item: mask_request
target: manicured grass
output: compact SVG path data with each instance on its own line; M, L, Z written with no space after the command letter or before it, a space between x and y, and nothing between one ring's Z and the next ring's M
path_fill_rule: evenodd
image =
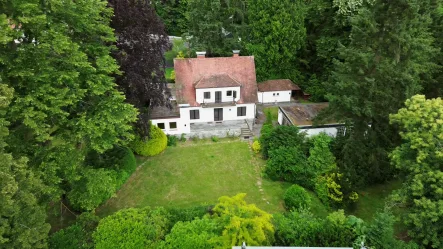
M98 214L103 216L124 208L133 207L155 206L176 207L186 207L202 203L211 204L216 203L218 198L225 195L232 196L238 193L247 193L246 202L255 204L266 211L273 213L283 211L282 199L284 192L289 184L269 181L260 177L264 161L253 155L246 142L226 140L220 142L196 143L187 143L174 147L169 147L160 155L150 158L141 160L141 165L119 192L104 205L97 210Z
M165 77L166 79L170 79L171 78L171 74L174 70L174 68L166 68L165 71Z

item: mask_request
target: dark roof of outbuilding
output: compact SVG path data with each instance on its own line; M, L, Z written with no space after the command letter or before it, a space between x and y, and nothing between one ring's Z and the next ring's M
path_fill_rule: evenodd
M240 100L236 103L255 103L258 101L257 96L257 86L254 60L254 56L238 56L234 57L199 58L174 59L174 67L176 75L175 85L176 87L176 97L178 104L188 104L191 106L200 106L196 101L195 88L205 88L204 85L211 87L223 87L237 85L237 82L240 86ZM228 83L222 83L224 79Z
M262 82L258 84L258 89L260 92L277 91L282 91L297 90L301 90L299 86L293 83L291 80L287 79L280 79L276 80L270 80Z
M320 112L322 110L328 107L328 103L317 103L313 104L295 104L291 106L281 106L280 108L290 120L294 125L299 126L313 125L313 120ZM330 121L326 123L328 124L336 123L337 122L331 121Z

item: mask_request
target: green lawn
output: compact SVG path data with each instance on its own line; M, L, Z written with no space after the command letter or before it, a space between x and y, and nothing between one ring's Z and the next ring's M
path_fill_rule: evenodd
M286 183L275 182L260 178L264 161L257 156L253 155L246 142L226 140L220 142L194 143L189 142L175 147L169 147L160 155L147 159L140 160L141 165L117 194L96 211L99 215L103 216L127 207L162 206L186 207L202 203L211 204L216 203L219 197L225 195L232 196L238 193L247 193L246 201L253 203L264 210L273 213L283 211L282 199L284 192L290 185Z

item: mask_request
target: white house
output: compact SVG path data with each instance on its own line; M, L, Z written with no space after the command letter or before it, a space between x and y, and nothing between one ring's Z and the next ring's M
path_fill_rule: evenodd
M290 102L292 97L301 96L303 94L300 88L296 85L289 79L281 79L277 80L269 80L258 84L258 101L261 103L271 103L286 102Z
M331 136L337 136L337 129L344 126L342 124L332 121L325 123L327 124L317 125L318 126L313 125L313 120L321 110L325 109L328 105L328 103L318 103L316 104L295 104L291 106L280 106L278 112L278 123L281 125L293 125L299 127L300 131L306 132L308 136L316 135L323 132Z
M176 77L174 102L174 108L159 107L152 110L151 116L152 124L156 125L168 134L174 135L185 134L189 136L195 136L206 137L214 135L222 137L228 135L240 135L246 137L252 136L251 131L256 112L257 90L254 56L238 56L239 51L234 51L234 55L229 57L205 58L204 53L199 52L197 58L175 59L174 66Z

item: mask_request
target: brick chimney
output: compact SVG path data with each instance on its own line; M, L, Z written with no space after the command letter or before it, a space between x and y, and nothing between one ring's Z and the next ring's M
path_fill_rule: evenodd
M240 50L233 50L233 57L238 57L240 52Z
M196 52L197 56L197 58L205 58L206 52L207 51L202 51L200 52Z

